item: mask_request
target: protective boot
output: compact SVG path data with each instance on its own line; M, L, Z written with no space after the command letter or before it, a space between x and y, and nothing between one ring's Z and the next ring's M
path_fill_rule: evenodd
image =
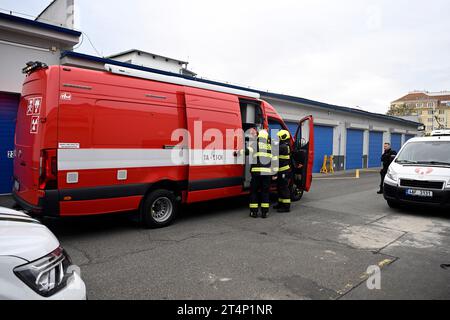
M290 212L290 206L284 205L279 205L279 207L277 211L277 212L281 213L285 213Z
M262 213L261 217L264 219L268 218L269 212L269 210L267 209L262 209Z
M256 210L251 210L250 215L250 217L255 218L259 217L258 216L258 211Z

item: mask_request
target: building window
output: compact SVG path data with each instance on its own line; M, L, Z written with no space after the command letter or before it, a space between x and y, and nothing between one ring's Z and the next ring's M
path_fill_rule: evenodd
M429 102L431 103L428 103L428 107L434 107L434 103L433 102Z
M439 114L442 114L440 115L445 114L445 110L439 110Z
M433 122L433 118L428 118L428 122Z

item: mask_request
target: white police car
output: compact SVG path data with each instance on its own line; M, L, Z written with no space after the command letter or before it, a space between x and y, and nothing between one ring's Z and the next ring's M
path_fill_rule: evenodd
M86 300L86 290L85 285L67 253L62 249L59 242L50 230L36 220L21 212L0 207L0 300Z
M384 196L389 206L396 207L401 204L421 204L439 207L450 207L450 130L434 131L430 137L414 138L408 141L402 148L390 166L384 182Z

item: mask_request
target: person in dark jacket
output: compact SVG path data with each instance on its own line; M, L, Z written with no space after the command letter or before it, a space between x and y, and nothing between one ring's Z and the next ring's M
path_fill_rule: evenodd
M290 132L286 130L282 130L278 132L279 144L278 167L272 169L276 175L277 173L277 182L278 204L274 208L279 212L290 212L291 202L291 196L289 187L289 183L292 177L291 159L290 136Z
M389 143L385 143L384 146L384 152L382 156L381 157L381 161L383 165L383 167L381 171L380 172L381 177L380 190L376 193L380 194L383 194L383 190L384 180L387 173L390 165L397 154L397 152L393 150L392 151L391 144Z

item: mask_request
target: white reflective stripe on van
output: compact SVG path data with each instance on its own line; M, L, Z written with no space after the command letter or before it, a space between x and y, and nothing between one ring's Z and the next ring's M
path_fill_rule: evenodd
M239 155L235 156L235 150L199 150L177 149L166 150L162 149L58 149L58 170L62 171L73 170L104 169L127 168L162 167L184 166L188 165L195 166L241 165L244 163L244 157Z

